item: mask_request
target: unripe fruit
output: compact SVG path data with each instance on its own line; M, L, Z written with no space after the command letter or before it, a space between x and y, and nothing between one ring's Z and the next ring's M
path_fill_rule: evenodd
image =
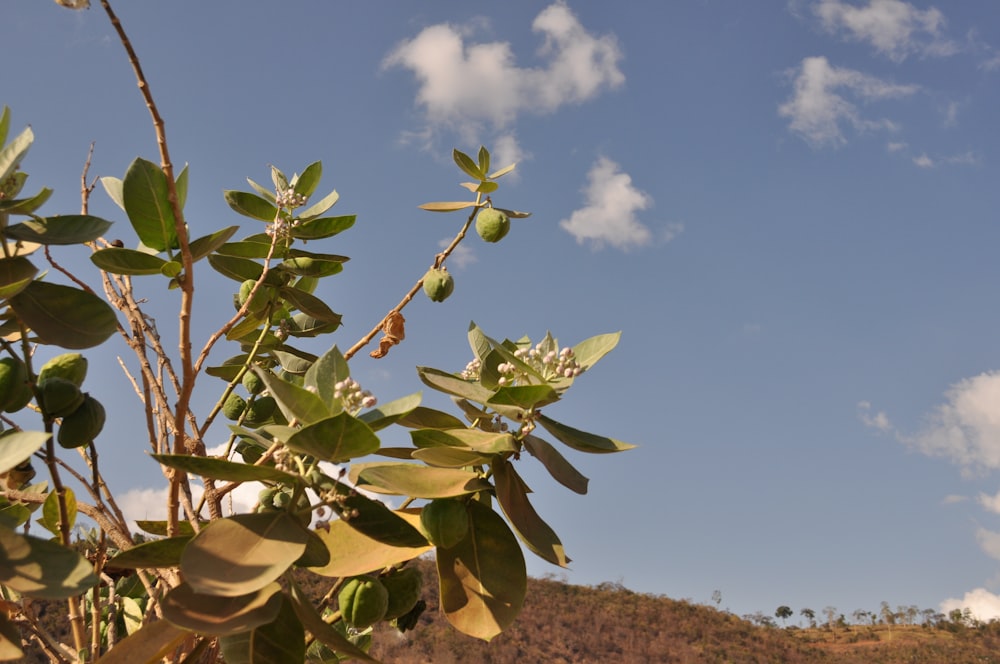
M275 411L277 406L275 399L269 396L264 397L259 397L253 401L249 408L245 421L250 424L260 424L271 418Z
M254 371L249 371L242 377L242 386L251 394L257 395L264 390L265 386L263 381Z
M388 591L388 604L384 619L391 620L404 615L413 609L420 597L422 588L423 576L419 569L412 567L406 567L401 570L395 571L381 577L380 580Z
M18 358L6 357L0 360L0 409L9 412L16 412L25 406L31 399L32 395L27 383L27 370L23 361Z
M452 276L444 269L431 268L424 276L423 281L423 290L430 299L435 302L440 302L446 299L454 290L454 282Z
M84 401L84 396L76 384L64 378L52 377L38 382L39 398L39 405L44 413L50 417L65 417L74 412Z
M388 592L386 588L378 579L367 575L353 578L346 583L338 595L338 601L341 614L347 624L356 629L363 630L380 621L385 616L388 605Z
M106 414L103 405L96 399L86 393L83 403L73 412L62 419L57 436L57 442L63 447L69 449L88 445L99 435L103 428L106 420Z
M250 311L254 313L259 313L263 311L276 294L275 288L268 286L262 284L255 294L250 306ZM254 286L257 281L250 279L241 283L238 295L238 301L241 306L246 303Z
M236 421L246 409L246 401L239 395L235 393L231 393L224 403L222 411L224 416L230 420Z
M499 241L506 236L510 229L510 221L508 216L503 212L495 208L487 208L480 211L476 220L476 230L479 236L486 242L494 243Z
M464 539L469 529L469 519L465 504L457 500L451 499L438 499L432 501L423 507L420 517L421 525L433 544L438 547L447 549L456 545Z
M66 353L52 358L41 367L38 377L38 384L50 378L61 378L69 381L78 387L82 386L87 372L88 360L79 353Z

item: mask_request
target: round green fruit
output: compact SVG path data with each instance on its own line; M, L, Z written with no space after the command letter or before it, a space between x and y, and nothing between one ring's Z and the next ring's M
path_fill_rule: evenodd
M510 227L510 221L508 215L501 211L495 208L487 208L480 211L476 219L476 230L479 236L486 242L494 243L499 241L508 234Z
M261 424L270 419L276 410L277 406L275 399L269 396L256 398L250 405L245 421L249 424Z
M346 583L338 595L339 608L346 623L355 629L362 630L367 628L382 620L386 613L388 606L388 589L376 578L366 575L353 578Z
M423 507L420 517L421 525L433 544L438 547L447 549L456 545L464 539L468 532L469 526L469 517L464 503L453 499L438 499L432 501Z
M50 417L65 417L74 412L84 401L84 395L76 384L64 378L52 377L39 381L38 386L40 407L45 414Z
M100 401L85 393L83 402L76 410L62 419L57 436L57 442L63 447L69 449L80 447L90 444L99 435L103 428L106 420L106 412Z
M247 405L245 400L239 395L235 393L231 393L224 403L222 411L224 416L228 419L234 421L238 420L246 409Z
M87 359L78 353L65 353L51 359L42 366L39 372L38 379L39 384L49 378L61 378L73 383L78 387L82 386L87 373L88 363Z
M16 412L25 406L31 400L32 394L27 382L28 377L26 367L23 361L18 358L7 357L0 359L0 409L9 412Z
M388 602L384 620L390 620L401 617L413 609L420 597L422 588L423 576L419 569L412 567L407 567L380 577L381 581L388 591Z
M264 382L255 371L247 371L242 378L242 386L251 394L260 394L265 388Z
M433 302L442 302L454 291L454 281L449 272L445 269L432 268L423 276L423 291Z

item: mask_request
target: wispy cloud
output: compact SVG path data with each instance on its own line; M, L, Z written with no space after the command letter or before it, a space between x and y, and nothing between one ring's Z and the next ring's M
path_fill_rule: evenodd
M414 37L398 44L384 59L383 68L401 67L412 71L419 84L416 100L430 127L451 127L469 138L486 124L497 130L510 126L524 112L540 114L552 113L564 105L588 101L606 90L620 87L626 78L618 66L623 56L614 35L597 35L587 30L563 1L548 5L533 21L532 29L544 39L539 53L543 66L523 67L517 63L510 43L505 41L476 43L471 40L476 31L475 25L458 26L445 23L427 27Z
M911 55L942 57L954 54L959 50L959 46L945 35L946 20L942 12L933 7L923 10L901 0L870 0L867 5L859 6L840 0L820 0L814 7L814 11L821 21L824 28L831 33L844 33L851 39L870 43L877 51L894 61L901 62Z
M865 102L904 97L914 94L919 90L919 86L894 84L852 69L834 67L822 56L804 58L794 78L794 90L791 98L778 108L779 115L790 119L789 129L817 148L826 145L836 146L847 142L841 127L846 124L858 131L898 129L897 125L888 119L873 120L864 117L852 100Z
M925 153L923 153L918 156L911 158L914 164L921 168L933 168L935 165L935 161Z
M465 244L459 244L452 253L448 259L449 265L461 269L478 261L478 259L474 251ZM447 247L454 239L450 237L446 237L439 241L438 246L443 249Z
M888 432L893 429L892 425L888 417L884 411L873 412L871 403L867 401L860 401L857 406L859 418L864 425L882 432Z
M624 250L650 243L653 239L653 232L639 221L637 213L651 206L653 201L649 195L634 186L630 175L622 171L617 163L605 157L601 157L593 165L588 174L588 184L584 189L585 205L560 222L560 226L576 238L579 243L590 242L596 249L608 245ZM683 228L675 228L673 234L666 237L667 241Z

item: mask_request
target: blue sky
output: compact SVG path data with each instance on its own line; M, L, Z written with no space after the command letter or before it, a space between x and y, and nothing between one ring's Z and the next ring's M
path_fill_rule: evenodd
M572 457L593 481L587 497L572 495L523 463L536 508L562 537L573 563L569 572L529 559L529 571L589 584L615 580L637 590L706 602L719 589L723 607L742 614L779 606L877 610L880 602L943 609L968 604L981 618L1000 616L1000 354L998 179L1000 84L1000 9L993 2L930 3L895 0L794 0L790 2L576 2L545 3L407 3L121 3L116 8L140 56L164 117L174 162L191 164L188 222L201 234L239 221L223 202L221 190L246 188L245 177L267 182L270 163L291 172L322 159L325 185L340 191L339 214L358 213L358 224L329 248L353 259L323 294L346 322L330 343L351 346L422 273L462 219L417 210L418 203L462 197L450 149L492 148L495 162L520 163L494 198L499 206L531 211L498 246L471 238L449 262L457 290L444 305L418 300L407 309L407 340L381 362L358 356L353 375L384 402L420 389L415 364L460 371L470 357L464 333L471 319L495 336L539 338L549 329L566 344L620 329L623 342L558 405L558 419L641 445L613 457ZM157 159L152 129L124 57L99 6L75 13L50 2L15 0L6 5L0 86L17 128L31 123L37 139L25 166L35 184L57 189L44 213L74 212L87 147L97 141L92 174L121 176L134 156ZM119 419L103 440L105 468L134 510L151 509L159 475L145 455L134 396L121 390L114 347L93 353L93 391ZM198 330L204 337L228 315L232 283L205 273L199 286ZM166 339L173 335L170 294L151 281L146 287ZM124 223L118 208L96 195L92 212ZM84 267L85 253L66 251L63 261ZM207 401L221 385L205 381L201 395Z

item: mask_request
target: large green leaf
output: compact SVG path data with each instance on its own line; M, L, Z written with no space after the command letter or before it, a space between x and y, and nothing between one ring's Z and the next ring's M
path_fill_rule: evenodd
M263 369L255 368L256 372L261 378L271 395L275 398L282 413L289 422L295 420L305 425L320 421L330 416L330 411L321 398L313 392L285 380Z
M291 449L311 455L321 460L337 463L370 454L378 450L380 443L379 439L365 423L345 412L310 424L302 428L289 438L286 443Z
M221 649L227 664L294 664L304 661L306 648L304 628L289 600L285 595L281 594L281 604L277 615L273 621L245 632L223 636L220 640Z
M31 261L24 257L0 258L0 299L7 299L27 287L37 273L37 269Z
M127 216L141 242L146 246L158 251L165 251L176 246L177 241L175 216L168 199L168 189L166 176L159 166L147 160L137 158L132 163L126 173L122 183L122 199Z
M208 478L219 480L240 482L253 481L271 481L294 482L295 476L270 466L256 466L224 459L181 454L151 454L152 458L164 465Z
M72 287L40 281L34 281L10 299L10 304L19 318L32 329L42 343L60 346L69 349L81 349L93 347L102 343L117 330L117 320L114 310L103 300L94 294Z
M470 521L469 533L458 545L447 549L437 549L437 566L440 584L441 608L452 625L465 634L488 641L499 634L513 623L521 609L526 592L527 577L524 559L517 539L500 516L477 501L470 501L467 505Z
M503 459L498 459L492 466L498 502L517 533L529 549L552 564L567 567L570 560L565 554L564 547L555 532L540 517L529 501L527 495L531 491L510 463Z
M208 256L209 265L222 275L240 282L248 280L258 280L263 272L262 265L252 260L240 257L223 255L219 253L213 253ZM264 283L271 286L280 286L284 283L281 275L278 272L271 270L265 279Z
M339 632L324 621L316 611L309 599L297 585L292 581L289 588L289 596L296 614L303 625L315 638L335 652L345 656L345 657L375 664L379 664L379 661L372 657L352 643Z
M10 197L10 193L6 199L0 199L0 212L4 212L10 215L27 215L32 213L43 205L51 196L54 191L48 188L44 188L36 194L27 199L18 199Z
M418 407L422 397L420 393L414 393L377 407L359 415L359 419L367 423L373 431L381 430L409 415Z
M396 421L400 425L409 428L419 428L450 429L461 428L465 426L465 422L454 416L448 413L434 409L419 406Z
M420 380L433 389L480 403L485 403L492 396L493 392L476 383L464 380L452 374L428 367L416 367Z
M321 278L340 273L343 269L343 260L330 260L326 258L306 256L294 256L283 260L279 267L282 271L299 276ZM334 258L340 259L345 257L335 256Z
M242 514L214 521L201 530L186 547L181 560L181 570L187 582L196 593L228 597L234 597L256 592L276 579L302 555L306 548L307 533L294 517L283 512Z
M634 448L636 446L615 439L586 432L562 424L543 415L539 415L536 420L540 424L559 441L568 446L581 452L594 453L612 453Z
M338 348L334 346L311 364L305 374L303 384L307 389L312 388L327 406L331 413L339 413L342 409L342 404L340 398L334 396L337 383L346 379L350 376L350 369Z
M319 160L308 165L294 181L294 189L296 193L308 198L314 193L322 176L322 164Z
M164 618L181 629L212 635L238 634L273 621L280 610L282 599L281 587L276 583L271 583L256 591L241 596L227 597L198 593L187 583L183 583L166 594L161 603Z
M121 552L111 558L106 565L112 568L133 569L173 567L179 564L185 546L191 539L191 535L173 537L148 541Z
M486 180L487 176L485 171L474 161L466 154L454 148L453 153L453 158L458 167L471 177L477 180Z
M514 438L511 434L503 432L488 432L474 429L463 428L451 430L425 429L415 430L410 433L413 444L417 447L427 447L448 446L468 448L483 453L492 454L516 451L517 447Z
M350 477L362 488L374 491L378 493L410 496L420 498L442 498L459 496L491 489L491 485L483 478L475 472L451 468L436 468L404 462L370 462L372 463L352 464Z
M319 567L311 567L310 571L325 577L349 577L380 570L415 558L431 550L433 546L426 541L416 546L394 546L372 538L351 527L348 521L340 519L330 522L327 529L316 530L316 533L330 551L330 559L327 564ZM420 521L419 513L404 511L398 511L394 513L415 528L419 528Z
M278 288L280 295L289 303L302 312L325 323L334 324L339 324L341 320L341 315L333 312L325 302L317 297L291 286Z
M523 440L524 447L531 455L538 459L554 479L571 490L582 495L587 493L588 489L589 479L583 475L564 458L551 444L544 440L528 434Z
M620 338L621 332L598 335L587 339L573 347L574 357L580 366L586 369L592 366L605 355L616 347Z
M539 408L559 400L559 394L550 385L525 385L517 386L501 387L486 403L491 406L511 406L523 409Z
M112 222L90 215L58 215L47 217L36 217L11 226L5 230L5 235L11 238L47 245L74 245L93 241L102 236L111 227Z
M141 251L119 247L107 247L92 253L90 259L100 269L113 274L130 275L148 275L161 274L168 261L158 256Z
M335 217L322 217L303 221L291 229L292 237L302 240L312 240L328 238L338 234L352 227L357 219L355 214Z
M445 468L460 468L478 465L484 465L491 462L494 456L462 448L445 446L443 447L433 447L414 450L409 453L409 457L421 461L427 465Z
M306 221L318 218L321 215L326 213L339 199L338 191L334 190L321 199L303 210L299 212L298 216L301 220Z
M116 643L114 648L99 658L99 664L133 664L159 662L164 658L169 656L182 642L190 636L189 632L179 629L167 620L159 620L145 624L140 630L130 633L128 637Z
M210 254L226 243L239 228L239 226L229 226L213 233L196 239L190 242L190 251L192 256L192 260L196 261Z
M243 216L267 222L273 222L277 216L277 208L268 201L252 193L228 190L224 192L224 198L232 209Z
M8 144L0 150L0 182L6 181L17 169L20 163L30 148L34 137L31 128L27 127L16 137Z
M95 585L98 581L92 570L92 566L83 556L51 540L21 535L4 526L0 526L0 583L26 596L45 599L62 599L80 594Z
M350 527L374 540L394 547L413 548L424 547L427 543L426 538L420 531L398 512L392 510L380 501L373 500L360 493L353 492L348 489L339 503L332 506Z

